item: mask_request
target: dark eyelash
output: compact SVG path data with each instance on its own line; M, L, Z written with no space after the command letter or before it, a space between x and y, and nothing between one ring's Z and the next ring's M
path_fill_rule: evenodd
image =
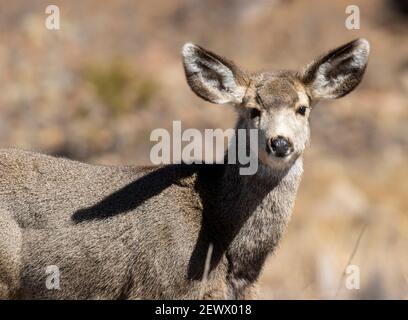
M296 111L297 113L303 116L305 116L307 109L307 107L305 106L300 106Z
M264 104L261 98L257 92L255 98L257 103L261 105L261 106L265 108Z

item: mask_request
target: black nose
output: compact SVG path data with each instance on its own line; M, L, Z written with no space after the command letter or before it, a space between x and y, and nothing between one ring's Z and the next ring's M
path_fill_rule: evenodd
M289 140L281 136L277 136L279 137L272 138L270 141L270 151L275 155L278 157L283 157L289 155L292 151L293 147Z

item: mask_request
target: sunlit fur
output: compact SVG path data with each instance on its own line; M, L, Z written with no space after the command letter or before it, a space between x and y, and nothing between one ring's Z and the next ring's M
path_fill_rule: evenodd
M275 251L291 215L303 169L302 154L309 140L309 117L311 105L321 98L334 98L343 96L355 88L362 78L368 58L368 41L356 40L332 51L313 62L300 72L260 73L250 75L242 71L230 61L192 44L186 44L182 51L183 63L187 82L197 95L210 102L233 104L238 111L237 129L260 128L259 169L254 175L240 175L240 164L172 165L145 168L128 166L119 167L91 165L31 152L12 149L0 149L0 298L43 299L240 299L252 297L253 289L268 255ZM266 139L282 134L294 144L294 152L289 157L277 159L265 152ZM56 265L61 273L60 290L49 290L46 286L46 266ZM207 280L203 283L205 261L210 243L213 247ZM250 108L257 108L261 111L259 118L250 119ZM295 110L302 103L309 108L303 117Z
M243 115L248 123L248 128L255 128L259 130L258 143L258 153L260 161L265 165L269 166L273 169L282 170L286 169L292 165L297 158L301 157L305 149L309 143L310 136L309 121L308 121L311 109L310 101L305 88L300 81L296 72L278 72L276 73L260 73L251 75L250 83L242 104L237 108L244 107ZM286 157L280 158L275 156L267 151L267 141L278 136L282 136L289 140L293 145L293 152ZM260 110L260 116L251 120L251 108L255 108ZM300 106L307 107L305 115L300 115L297 111Z

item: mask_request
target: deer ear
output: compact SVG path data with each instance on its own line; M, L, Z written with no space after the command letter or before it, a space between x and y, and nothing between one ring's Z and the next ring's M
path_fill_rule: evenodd
M302 75L302 80L306 87L312 99L333 99L342 97L355 89L362 79L366 68L369 52L369 42L365 39L357 39L333 50L308 65Z
M182 55L185 73L188 84L197 95L205 100L215 103L221 104L230 102L240 104L245 94L246 83L244 73L232 62L191 43L188 43L183 46Z

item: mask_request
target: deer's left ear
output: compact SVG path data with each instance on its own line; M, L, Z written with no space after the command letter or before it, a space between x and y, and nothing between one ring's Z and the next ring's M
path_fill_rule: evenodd
M197 95L205 100L215 103L222 104L231 102L232 103L240 104L244 96L246 88L246 75L232 62L203 48L193 44L188 43L183 46L182 53L182 57L187 81L191 88Z
M366 68L369 54L369 42L365 39L357 39L331 51L313 62L307 66L302 74L302 80L306 87L312 99L333 99L342 97L355 89L362 79Z

